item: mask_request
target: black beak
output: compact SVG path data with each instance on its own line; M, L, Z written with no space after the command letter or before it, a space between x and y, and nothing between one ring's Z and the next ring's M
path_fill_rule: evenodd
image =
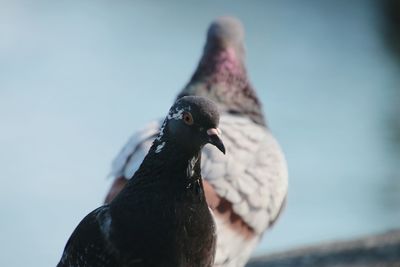
M225 154L225 147L220 137L221 132L220 131L218 128L211 128L207 130L208 139L208 143L209 143L215 146L224 154Z

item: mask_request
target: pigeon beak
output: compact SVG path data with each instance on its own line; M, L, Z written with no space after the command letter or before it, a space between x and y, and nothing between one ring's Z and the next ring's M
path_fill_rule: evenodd
M211 128L207 130L208 140L209 143L215 146L224 154L225 154L225 147L221 139L220 140L221 131L217 128Z

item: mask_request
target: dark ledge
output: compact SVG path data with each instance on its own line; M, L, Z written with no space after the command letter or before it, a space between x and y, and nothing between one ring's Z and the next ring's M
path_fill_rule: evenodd
M307 266L328 267L400 267L400 230L395 230L383 234L364 237L359 239L320 244L313 246L305 247L288 251L254 258L250 260L246 267L259 267L263 266L270 267L303 267Z

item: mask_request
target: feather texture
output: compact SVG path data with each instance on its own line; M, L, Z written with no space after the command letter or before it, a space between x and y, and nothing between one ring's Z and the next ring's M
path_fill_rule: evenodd
M121 151L119 158L123 162L115 161L113 166L117 167L112 173L120 174L125 173L125 166L132 168L139 164L128 164L129 160L140 161L139 168L118 195L109 203L89 213L78 225L67 242L58 267L116 267L135 266L139 267L156 266L162 267L189 266L211 267L214 262L216 237L216 226L206 201L200 166L202 147L208 143L215 145L224 153L225 148L218 134L219 115L217 106L207 98L187 96L177 100L170 110L156 138L152 138L153 143L149 150L144 150L141 141L148 141L148 135L152 133L148 128L135 136L132 143ZM196 120L196 124L188 124L179 114L189 114Z
M221 113L220 127L227 152L224 157L215 147L207 145L202 149L202 176L212 187L220 198L224 198L232 204L233 211L255 232L250 238L242 235L229 226L230 219L219 215L219 210L214 211L214 216L217 226L217 243L216 266L243 266L263 233L277 218L284 202L287 192L287 168L285 159L280 147L268 129L255 123L246 117L225 113ZM146 154L161 125L156 123L151 123L140 133L148 133L139 135L135 134L114 161L111 173L116 174L134 174L139 163L134 162L144 160L140 157Z

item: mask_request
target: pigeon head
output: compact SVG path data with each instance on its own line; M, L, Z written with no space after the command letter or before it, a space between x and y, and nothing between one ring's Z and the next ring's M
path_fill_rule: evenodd
M171 142L180 147L185 151L189 153L197 153L205 145L209 143L217 147L221 152L225 153L225 148L220 136L220 130L218 129L219 119L219 113L216 104L204 97L192 96L186 96L177 100L170 110L164 122L159 135L156 139L159 144L156 149L156 153L160 152L164 146Z
M223 16L218 18L210 25L207 33L207 37L206 50L217 46L221 48L225 48L232 47L238 49L243 50L244 36L244 29L242 24L237 18L227 16ZM241 53L244 51L240 51Z

